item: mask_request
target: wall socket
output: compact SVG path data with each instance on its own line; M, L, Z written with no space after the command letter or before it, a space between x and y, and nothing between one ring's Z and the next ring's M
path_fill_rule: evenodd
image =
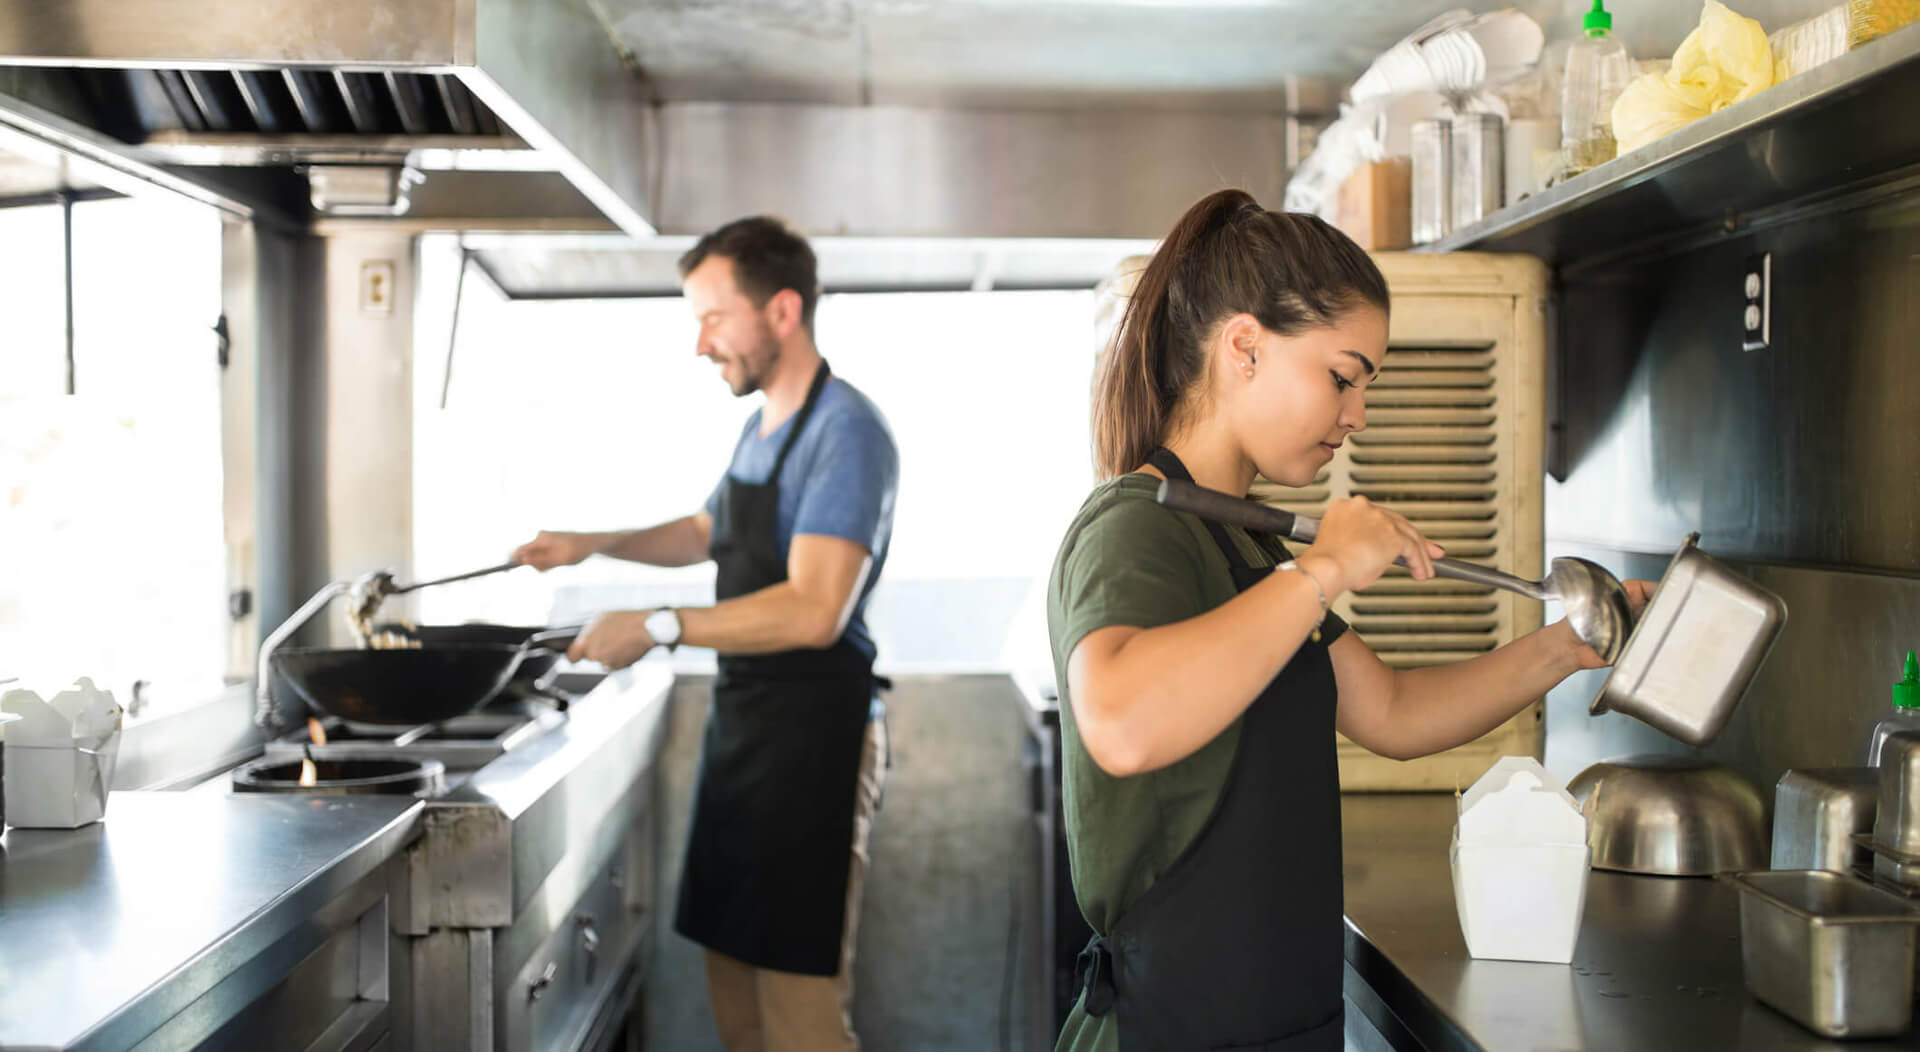
M1743 349L1750 352L1769 348L1771 340L1771 253L1760 253L1747 257L1743 275Z

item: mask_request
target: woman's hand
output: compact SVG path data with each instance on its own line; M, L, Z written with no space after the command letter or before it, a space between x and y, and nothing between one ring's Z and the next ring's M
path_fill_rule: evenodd
M1321 521L1317 541L1299 557L1304 562L1313 558L1323 573L1330 571L1335 579L1321 581L1330 601L1337 592L1358 590L1373 584L1396 559L1402 559L1415 580L1425 580L1434 576L1432 560L1444 556L1444 550L1420 534L1405 517L1358 496L1332 501Z
M1584 670L1603 668L1609 664L1600 655L1576 636L1565 618L1548 628L1564 633L1578 668ZM1628 597L1636 621L1645 607L1657 583L1645 580L1629 579L1621 582Z

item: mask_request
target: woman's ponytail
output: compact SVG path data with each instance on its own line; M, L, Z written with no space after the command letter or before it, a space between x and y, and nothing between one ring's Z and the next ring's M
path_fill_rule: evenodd
M1206 374L1205 339L1215 324L1236 313L1250 313L1270 330L1287 336L1332 321L1361 301L1386 310L1389 301L1385 280L1366 253L1347 237L1314 216L1267 212L1245 190L1231 189L1212 192L1188 209L1161 243L1133 289L1115 337L1103 356L1096 382L1092 418L1096 468L1101 479L1133 471L1166 437L1181 400Z

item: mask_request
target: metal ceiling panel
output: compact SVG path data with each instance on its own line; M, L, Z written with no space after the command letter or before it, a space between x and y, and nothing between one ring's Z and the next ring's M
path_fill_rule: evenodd
M1272 106L1288 74L1351 74L1386 45L1458 0L1350 0L1337 6L1309 0L1258 0L1181 4L1127 0L601 0L614 33L664 99L937 105L1088 106L1138 106L1160 101L1179 108Z
M824 292L868 292L1069 289L1091 289L1128 256L1152 250L1152 242L1137 240L927 239L827 238L812 239ZM475 261L505 295L517 299L660 297L681 295L677 260L696 240L690 237L662 237L640 242L612 236L507 235L469 237L465 242Z
M1497 6L1451 0L988 0L596 0L621 46L632 54L660 99L684 100L1048 108L1077 107L1273 109L1288 74L1352 78L1401 37L1443 10ZM1612 0L1616 33L1637 58L1668 56L1699 19L1699 4L1654 0ZM1590 0L1511 0L1558 39L1572 39ZM1743 0L1733 6L1772 30L1821 12L1834 0Z

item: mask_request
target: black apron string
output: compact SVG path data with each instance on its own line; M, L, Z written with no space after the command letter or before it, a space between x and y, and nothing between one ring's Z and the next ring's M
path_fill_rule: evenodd
M823 357L811 381L805 401L793 421L790 432L779 451L771 472L767 477L766 484L777 484L786 459L813 412L820 393L830 374L829 364Z
M1230 568L1243 571L1252 569L1242 555L1238 545L1234 544L1221 523L1211 518L1201 517L1203 523L1229 562ZM1148 463L1162 472L1167 478L1192 484L1194 479L1177 456L1163 446L1157 448L1149 455Z
M1097 1017L1106 1015L1114 1006L1116 991L1113 982L1113 957L1106 937L1096 932L1076 958L1076 969L1084 994L1084 1008L1089 1015Z

